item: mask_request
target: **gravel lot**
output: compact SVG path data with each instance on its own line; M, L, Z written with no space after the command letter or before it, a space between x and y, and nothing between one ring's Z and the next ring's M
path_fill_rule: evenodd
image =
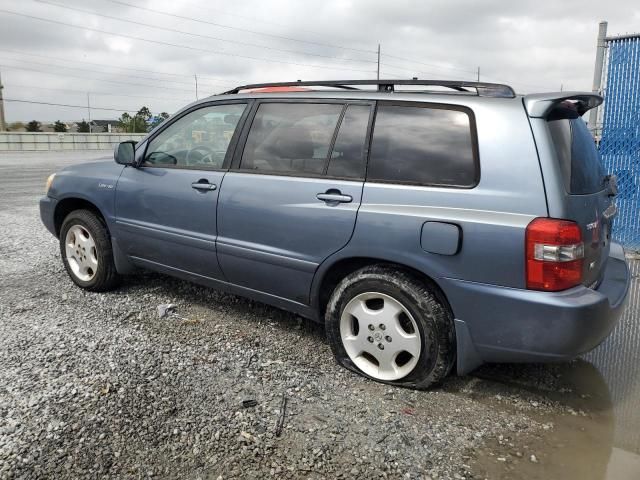
M66 162L77 161L78 153L63 157L17 156L0 158L0 478L267 478L604 478L613 446L612 406L607 385L587 362L547 366L488 366L465 378L451 377L442 387L428 392L393 389L363 379L337 366L325 341L323 328L283 311L156 274L143 274L128 278L119 290L106 294L87 293L74 286L63 270L56 241L40 224L36 202L48 173ZM179 316L158 319L157 304L175 302ZM283 394L288 399L282 436L275 435ZM256 407L243 408L242 401L257 400ZM583 472L581 477L562 476L566 472Z

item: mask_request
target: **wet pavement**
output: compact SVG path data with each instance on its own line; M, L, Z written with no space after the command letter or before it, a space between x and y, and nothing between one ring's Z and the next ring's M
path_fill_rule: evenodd
M640 475L640 260L629 258L629 265L633 277L626 310L610 337L592 352L573 362L561 364L527 365L486 365L470 374L478 383L476 387L465 386L462 391L471 392L476 400L492 404L497 408L511 408L522 409L524 405L533 407L527 415L534 421L544 423L543 431L512 438L492 439L484 450L477 453L473 469L474 473L482 478L513 480L523 479L639 480ZM546 402L548 408L537 408ZM526 452L535 452L533 458Z
M611 440L612 450L608 470L609 478L623 478L628 471L627 478L640 478L640 301L640 260L631 260L630 267L633 277L627 308L619 324L610 337L596 350L585 356L585 360L593 365L597 371L593 376L593 385L602 382L602 397L607 398L610 403L601 405L603 416L610 413L613 433ZM590 387L588 380L585 387Z
M504 435L488 438L483 447L472 452L460 452L469 466L468 478L514 479L532 479L639 480L640 475L640 260L629 260L633 278L627 308L620 322L606 341L594 351L571 363L537 365L487 365L464 377L448 379L442 387L443 392L471 399L479 405L488 406L497 410L524 412L531 422L532 427L515 433L506 428ZM30 204L42 194L47 174L69 164L110 156L110 152L35 152L31 154L0 154L0 176L14 176L12 182L0 182L0 200L14 199L12 207ZM429 402L429 393L425 392L421 400L416 403L416 412Z

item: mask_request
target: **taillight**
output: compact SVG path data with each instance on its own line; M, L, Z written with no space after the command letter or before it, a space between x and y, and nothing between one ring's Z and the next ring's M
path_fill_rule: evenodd
M560 291L576 286L582 283L584 249L581 230L578 224L571 221L546 218L536 218L526 228L526 285L528 289L551 291Z

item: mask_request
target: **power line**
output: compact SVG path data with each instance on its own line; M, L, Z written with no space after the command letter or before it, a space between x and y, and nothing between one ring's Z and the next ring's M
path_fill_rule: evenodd
M118 81L116 80L106 80L82 76L76 75L65 74L61 74L53 72L48 72L45 70L4 64L0 64L0 66L10 69L16 70L31 71L57 76L69 78L78 78L84 80L90 80L100 82L117 84L121 85L134 86L148 88L162 88L172 90L185 91L189 91L187 90L177 89L169 87L156 87L152 85L135 83Z
M185 92L192 92L189 90L178 88L138 83L125 82L114 80L106 80L98 78L83 76L64 74L58 74L55 72L49 72L45 70L30 68L19 65L17 66L4 63L1 65L10 69L14 69L30 71L36 71L48 74L79 78L86 80L92 80L96 81L135 86L147 88L153 88ZM37 65L52 66L50 65L44 64L37 62L27 62L25 63L32 63ZM70 68L76 71L76 69L69 67L59 66L59 68Z
M48 55L41 55L18 50L0 48L0 51L22 55L32 56L39 58L50 59L67 62L98 66L106 68L111 68L134 71L138 72L172 76L188 78L192 78L192 74L183 74L164 72L153 70L149 70L130 67L106 65L101 63L93 62L82 60L69 59L65 58ZM210 84L229 85L232 83L224 83L223 79L200 75L200 78L202 78L213 80ZM239 82L233 81L236 85Z
M67 69L93 73L106 73L112 75L129 78L142 79L162 82L175 83L181 85L192 85L192 82L183 82L175 80L158 79L150 77L107 72L98 72L94 70L78 67L74 67L63 65L59 65L48 63L39 62L31 60L25 60L8 57L0 57L0 60L7 60L43 66ZM154 85L154 87L190 92L193 91L190 89L183 89L171 87L159 86Z
M269 50L308 56L312 56L337 60L344 61L364 63L375 63L374 61L349 58L339 57L296 50L285 49L252 43L230 40L218 37L165 27L122 18L92 11L85 9L63 5L47 0L33 0L33 1L66 9L109 19L119 21L170 32L177 33L194 37L203 38L245 46L265 49ZM193 21L201 21L197 19L190 19Z
M279 23L266 20L262 18L243 15L222 10L208 7L203 7L199 2L195 2L191 0L185 0L185 4L186 3L196 6L200 10L204 10L212 12L216 12L221 14L244 19L249 20L260 23L273 25L288 28L292 26L283 23ZM326 36L326 32L320 32L312 30L305 28L305 32L320 36ZM373 53L372 52L365 50L355 50L364 52ZM339 47L343 49L352 50L347 47ZM302 29L302 27L298 27L298 29Z
M89 93L94 96L107 96L124 97L150 100L175 101L188 102L192 100L184 97L161 97L141 95L131 95L119 93L110 93L91 90ZM65 92L75 94L85 94L77 89L66 89L58 88L27 85L4 84L5 87L9 87L13 89L19 89L28 90L32 89L41 90Z
M92 31L118 37L126 38L167 46L205 52L209 54L243 58L265 62L295 65L300 66L338 71L345 70L370 73L370 71L340 67L333 67L295 62L262 58L224 52L217 52L206 49L156 40L153 40L142 37L120 33L111 32L104 30L86 26L82 26L51 19L44 18L8 10L0 9L0 13L4 13L54 24L61 25L78 29Z
M18 99L11 99L5 98L4 100L7 102L13 102L22 103L43 105L63 107L85 109L87 108L87 105L74 105L57 103L43 102L30 100ZM115 108L107 108L93 107L92 105L91 109L96 110L106 111L127 112L137 112L137 109L127 109L123 108L119 109Z
M347 47L331 44L311 41L257 31L249 29L221 24L213 22L175 14L146 7L143 7L118 0L105 0L113 3L118 4L176 18L193 21L222 28L230 29L260 35L291 41L338 49L356 51L375 54L377 52L373 50L369 50Z

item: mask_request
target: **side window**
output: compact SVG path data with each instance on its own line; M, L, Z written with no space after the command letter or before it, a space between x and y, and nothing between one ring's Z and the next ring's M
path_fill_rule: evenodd
M343 109L343 105L336 104L288 103L264 103L259 106L250 129L239 168L269 172L323 174L327 164L329 151L337 124Z
M415 106L404 106L383 104L378 107L373 135L369 167L367 175L367 180L441 186L474 187L479 177L470 115L465 109Z
M358 178L364 177L366 159L365 155L366 137L369 121L371 107L363 105L349 105L343 118L332 152L326 175L337 177Z
M143 166L155 166L191 168L210 168L215 169L222 168L229 144L239 121L247 104L228 104L205 107L189 113L171 124L151 141L147 149Z

